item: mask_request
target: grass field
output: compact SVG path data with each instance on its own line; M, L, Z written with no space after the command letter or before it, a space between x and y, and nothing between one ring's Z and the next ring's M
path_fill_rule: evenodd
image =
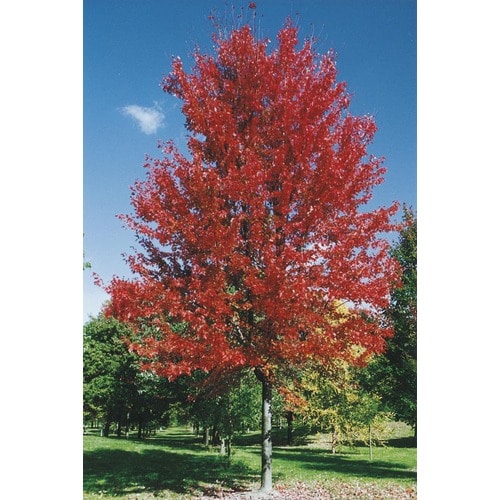
M161 432L156 436L143 441L132 438L106 438L95 435L84 435L84 477L83 486L85 499L98 498L142 499L151 498L194 498L204 496L219 496L230 491L249 491L259 487L260 458L259 433L249 434L236 440L231 461L220 455L217 449L208 449L186 428L176 427ZM317 492L320 487L327 491L329 484L345 484L344 488L362 487L380 489L397 487L399 491L407 491L410 496L366 496L361 498L417 498L413 496L416 486L416 448L411 446L411 440L399 431L387 446L374 448L372 461L367 447L344 448L332 455L323 436L313 436L297 435L298 446L283 446L283 437L278 431L274 437L273 454L273 474L275 489L283 491L297 489L298 485L311 485ZM337 493L322 497L315 494L316 498L350 498ZM307 498L305 494L285 498Z

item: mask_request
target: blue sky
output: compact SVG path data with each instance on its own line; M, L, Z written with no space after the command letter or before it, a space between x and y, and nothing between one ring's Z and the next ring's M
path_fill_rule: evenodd
M132 232L123 228L115 215L130 212L130 187L136 179L144 177L143 163L146 154L159 155L158 140L173 139L181 149L185 143L184 118L180 112L180 101L164 93L160 87L161 77L169 72L172 56L180 56L189 68L190 55L197 44L203 51L212 51L212 25L208 18L212 13L228 26L251 20L253 11L248 9L248 2L217 0L181 2L165 0L85 0L83 4L83 150L84 252L93 269L84 273L84 300L83 321L96 314L107 296L93 284L92 270L107 281L115 274L121 276L129 274L121 254L135 244ZM384 184L376 189L373 205L387 205L396 200L416 208L416 145L417 49L416 0L318 0L314 1L282 0L262 0L257 2L255 25L258 35L273 40L288 16L298 23L300 38L317 37L317 51L323 53L332 48L336 53L340 80L346 81L353 98L350 110L355 114L372 114L379 129L369 153L385 157L388 171Z

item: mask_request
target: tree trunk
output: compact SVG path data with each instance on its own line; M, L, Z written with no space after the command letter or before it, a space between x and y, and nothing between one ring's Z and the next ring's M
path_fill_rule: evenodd
M271 410L272 388L270 380L258 367L255 371L256 376L262 382L262 436L261 485L260 492L267 493L272 490L272 452L271 429Z
M127 412L126 419L126 424L125 433L127 438L129 437L130 425L130 412Z
M215 425L212 427L211 438L211 445L213 446L217 446L215 445L220 444L219 435Z
M111 421L106 421L103 431L103 436L105 437L109 437L110 428L111 424Z
M336 431L334 430L331 435L331 450L332 454L334 454L336 453L337 437Z
M293 413L292 411L288 411L286 412L287 426L287 445L290 446L292 445L293 435Z
M373 459L373 455L372 440L372 434L371 425L369 425L369 445L370 457L370 461L374 460Z
M204 427L203 432L203 442L204 446L208 447L210 443L209 441L210 437L209 431L208 427Z

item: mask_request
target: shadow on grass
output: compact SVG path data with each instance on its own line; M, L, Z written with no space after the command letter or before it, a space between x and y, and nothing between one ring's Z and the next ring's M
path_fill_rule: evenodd
M145 439L140 439L134 436L127 438L127 442L131 443L135 443L141 446L146 446L151 445L155 447L166 447L185 451L187 450L199 453L202 448L201 443L201 437L194 435L182 430L175 432L169 430L168 435L159 436L151 436ZM123 438L111 437L110 439L116 439L123 440Z
M219 485L237 490L243 490L249 482L256 479L255 472L242 463L235 461L228 462L224 457L213 454L193 453L186 450L186 445L180 440L175 444L169 439L156 439L151 450L146 447L140 451L132 451L102 448L85 452L83 462L84 473L83 490L88 493L96 493L104 491L109 495L118 495L131 494L149 491L169 490L176 493L192 493L218 481ZM166 441L170 449L164 450L157 448L161 441ZM171 449L176 444L182 449L182 453Z
M254 432L252 433L235 436L234 441L235 445L244 447L249 446L261 446L261 436L260 432ZM311 431L304 426L299 428L294 428L292 436L292 446L303 446L312 442L310 435ZM273 446L287 446L288 438L287 428L275 429L273 427L272 436Z
M145 440L116 438L106 438L93 450L85 451L83 460L84 474L83 488L86 493L94 493L105 492L109 495L115 496L165 490L180 494L193 494L215 484L234 490L244 491L259 479L259 470L249 466L235 457L230 462L215 452L210 452L200 444L200 438L189 434L184 430L174 430L162 435ZM273 450L273 458L276 465L278 461L308 470L368 479L382 479L406 481L415 481L417 473L404 464L379 460L369 461L351 454L330 454L324 450L301 446L289 447L276 446ZM241 437L235 440L236 450L241 447L247 453L260 455L259 434ZM129 448L120 449L118 441L126 442ZM275 473L275 479L279 479L281 475ZM114 441L117 446L108 446Z
M391 447L398 448L416 448L417 446L417 441L415 437L401 437L403 438L398 438L388 439L387 441L387 445Z
M416 472L408 469L407 465L393 462L375 460L371 461L347 454L333 454L327 453L323 450L296 448L289 448L285 449L273 449L273 460L296 461L301 462L301 467L319 472L330 472L334 474L341 474L359 478L372 479L405 480L416 480L417 476Z

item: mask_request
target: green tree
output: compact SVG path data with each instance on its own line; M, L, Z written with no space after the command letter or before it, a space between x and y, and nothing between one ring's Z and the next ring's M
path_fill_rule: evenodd
M103 434L108 437L112 423L116 423L119 436L124 426L127 430L136 425L139 439L145 437L152 427L168 424L171 412L175 407L177 401L185 401L186 396L181 385L172 383L150 371L141 370L140 357L130 351L122 339L133 334L128 327L112 317L106 318L101 315L86 323L84 327L84 349L83 353L84 369L84 419L93 421L98 420L104 423Z
M84 416L88 419L104 421L103 432L105 436L109 435L111 424L116 421L120 431L122 422L125 422L133 401L137 398L136 379L138 373L137 356L129 352L122 339L125 334L130 335L130 331L126 326L115 319L100 316L89 320L84 326L83 349L83 382Z
M387 350L381 355L376 356L364 371L362 378L363 385L369 390L377 392L388 409L393 412L397 419L407 423L413 427L416 434L417 420L417 219L411 208L403 207L404 220L405 224L400 233L397 243L393 246L392 253L393 257L397 259L402 268L402 285L392 289L390 304L387 312L387 316L394 326L394 337L387 341Z
M207 446L210 441L214 444L221 444L227 455L231 457L231 446L234 435L259 428L260 422L260 413L259 409L260 393L259 387L255 385L253 372L247 370L224 375L224 380L216 386L209 385L199 390L190 409L192 423L197 430L203 430L204 442ZM197 376L202 376L199 372Z
M183 399L180 393L176 389L178 384L173 384L164 378L148 371L139 371L136 376L134 389L132 393L134 396L131 400L130 411L127 416L128 424L137 426L137 435L139 439L146 437L149 433L157 427L162 425L167 426L171 423L172 416L176 411L179 403Z

